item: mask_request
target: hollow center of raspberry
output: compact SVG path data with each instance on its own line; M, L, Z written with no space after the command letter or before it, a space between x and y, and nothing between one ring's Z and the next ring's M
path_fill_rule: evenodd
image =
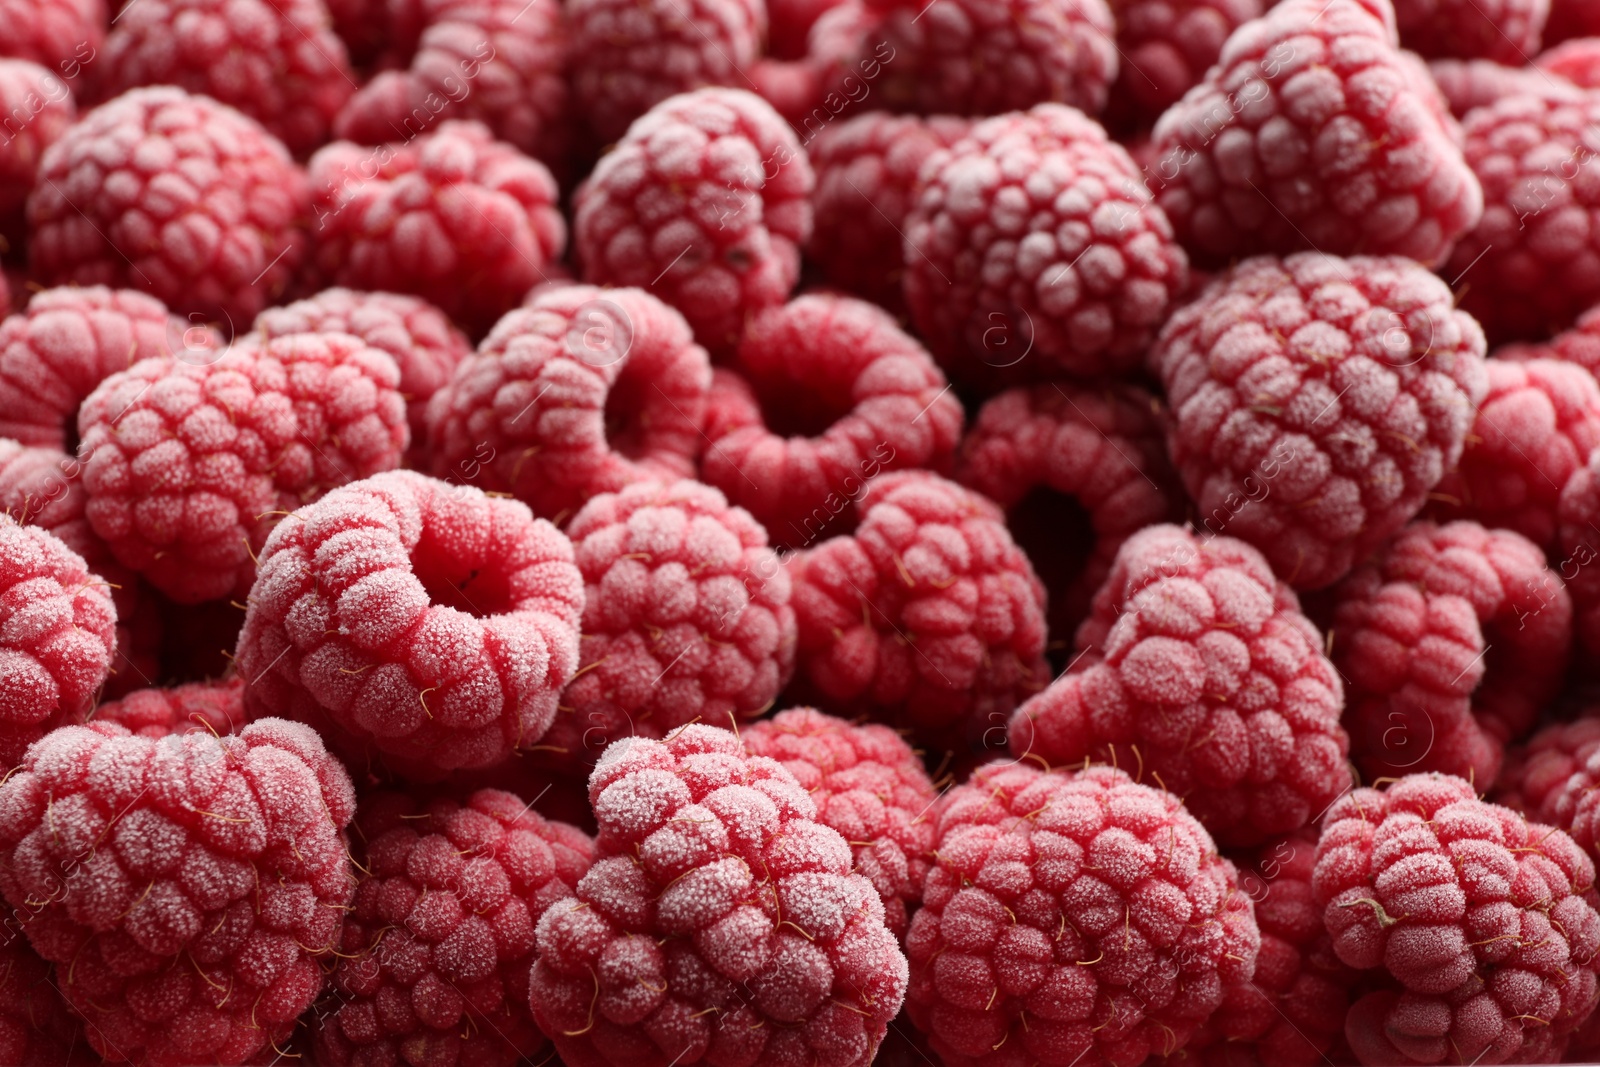
M756 394L768 429L781 437L818 437L853 409L854 405L849 394L850 383L776 382L755 384Z
M77 456L80 442L77 423L77 412L74 408L62 421L64 445L64 450L68 456Z
M433 604L452 608L479 618L486 618L507 613L516 608L504 572L491 561L458 559L443 549L423 543L413 555L413 573L422 584Z

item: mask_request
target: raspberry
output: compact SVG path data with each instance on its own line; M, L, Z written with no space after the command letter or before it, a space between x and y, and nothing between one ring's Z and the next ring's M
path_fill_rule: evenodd
M301 226L310 201L305 177L281 144L255 121L221 104L167 85L133 90L89 112L45 152L39 167L39 183L27 202L30 271L44 284L102 284L143 289L181 314L196 312L205 320L245 324L287 287L300 265L306 242Z
M631 736L608 747L590 778L589 792L599 824L596 861L569 898L551 905L540 921L530 994L534 1016L565 1062L584 1067L649 1062L747 1067L755 1064L866 1067L903 1001L906 967L872 883L852 870L851 849L838 832L818 821L816 805L791 774L772 758L747 755L735 734L704 725L688 725L662 741Z
M151 0L126 7L107 36L105 56L95 67L96 85L104 98L145 85L175 85L235 108L258 121L296 155L305 156L328 141L332 120L356 89L344 45L332 28L330 16L322 0Z
M932 156L922 169L904 235L904 294L919 331L954 378L992 388L995 383L1067 375L1127 374L1137 367L1149 340L1187 279L1187 261L1162 211L1153 203L1130 156L1084 114L1060 105L1042 105L1022 115L1004 115L977 124L966 139Z
M245 707L248 715L283 714L330 729L345 748L374 747L398 770L410 776L439 777L452 770L491 766L540 738L554 717L557 697L576 669L583 588L568 539L517 501L487 496L471 487L451 486L412 472L390 472L336 490L277 527L265 543L237 653L238 670L246 678Z
M117 700L100 704L93 713L93 722L118 724L136 736L159 740L170 735L204 731L216 735L237 734L247 721L242 704L244 681L236 676L223 681L192 683L168 689L150 688L137 690Z
M1255 257L1224 273L1168 321L1149 356L1167 391L1169 452L1208 529L1246 540L1264 553L1278 575L1300 590L1330 585L1395 533L1424 506L1428 494L1460 457L1475 409L1487 392L1483 337L1472 317L1456 310L1445 283L1413 262L1396 257L1336 258L1307 252L1285 258Z
M551 903L569 897L593 860L593 841L573 827L547 820L511 793L482 788L459 803L443 797L423 800L394 791L363 796L357 827L365 844L363 870L341 937L341 957L332 978L326 1013L313 1026L317 1062L325 1065L424 1063L441 1066L503 1067L533 1061L547 1043L528 1013L528 983L538 921Z
M0 55L27 60L49 67L58 68L66 77L75 77L84 64L92 62L105 40L107 17L105 0L0 0L0 24L8 28L4 38L0 40Z
M77 119L77 109L72 92L63 81L48 70L25 60L0 59L0 127L6 140L0 146L0 244L20 249L24 247L24 210L27 197L34 186L41 154ZM7 312L9 302L0 298L0 317Z
M800 699L817 693L816 703L844 715L869 714L876 720L911 728L920 742L964 749L1005 720L1016 705L1046 684L1044 591L1029 562L1007 533L1002 511L985 497L925 471L904 471L881 475L866 498L855 503L860 522L853 535L834 538L793 557L790 567L798 631Z
M635 122L615 148L601 159L575 196L574 242L586 282L653 288L686 316L698 341L713 352L732 350L747 316L785 301L799 274L799 248L809 236L814 175L798 140L775 111L758 97L740 90L709 88L667 99Z
M117 559L174 600L191 604L244 593L254 573L253 555L279 517L334 487L396 466L408 440L397 369L391 357L345 334L299 334L235 348L205 366L169 359L147 359L106 379L84 402L79 414L89 521Z
M1114 768L1045 772L1033 766L995 763L977 769L969 782L948 792L939 809L935 859L906 942L912 977L907 997L909 1013L947 1067L1036 1063L1067 1065L1091 1052L1090 1063L1134 1064L1177 1052L1220 1004L1225 984L1251 979L1261 941L1249 898L1239 891L1235 867L1217 855L1212 840L1171 794L1141 785Z
M83 1022L72 1015L53 983L48 965L14 932L0 941L0 1062L25 1067L87 1067L99 1062L84 1043Z
M949 148L968 134L973 123L953 116L899 116L881 112L872 112L825 127L805 145L816 173L816 189L813 196L814 228L806 250L808 262L815 265L827 282L893 309L902 302L901 277L903 270L902 241L905 219L912 206L916 178L923 163L940 148Z
M809 34L816 21L829 11L842 6L847 0L767 0L768 29L767 38L769 53L780 60L798 60L804 57Z
M558 286L532 294L526 307L510 312L435 395L429 410L433 471L444 479L469 482L492 492L510 492L540 513L561 521L596 493L613 492L641 479L691 477L702 441L701 426L711 374L708 355L695 341L682 315L640 289L607 290L589 286Z
M1529 56L1539 51L1542 32L1552 0L1424 0L1394 0L1395 17L1403 46L1426 57L1483 58L1513 66L1526 65Z
M1594 858L1597 828L1591 825L1593 805L1586 793L1596 772L1600 770L1600 762L1592 759L1600 749L1600 718L1584 717L1572 722L1551 724L1539 730L1525 741L1509 747L1503 768L1494 790L1494 802L1561 829Z
M1588 37L1600 35L1600 12L1587 0L1551 0L1549 17L1543 39L1546 46L1577 37Z
M1600 567L1592 566L1600 556L1600 454L1591 454L1587 463L1576 470L1563 488L1557 507L1559 556L1552 554L1558 573L1569 589L1574 608L1576 637L1579 648L1591 655L1600 653Z
M1319 843L1312 885L1339 960L1358 970L1375 972L1379 988L1354 1004L1345 1032L1362 1063L1554 1062L1595 1005L1600 923L1594 904L1594 865L1566 834L1479 799L1468 781L1442 774L1408 774L1383 791L1359 788L1329 811Z
M1586 89L1600 88L1600 38L1587 37L1566 42L1539 54L1534 61L1537 71L1542 74L1565 80Z
M1435 265L1448 255L1454 242L1476 224L1483 211L1483 193L1461 154L1459 132L1422 65L1396 50L1394 32L1386 0L1373 0L1372 10L1355 0L1287 0L1231 37L1207 77L1161 117L1154 130L1158 159L1150 183L1184 245L1196 259L1217 265L1244 254L1315 249L1333 254L1401 254Z
M1122 60L1111 94L1109 111L1127 125L1146 128L1201 80L1210 67L1216 63L1229 36L1244 23L1260 17L1264 9L1272 5L1266 0L1111 0L1110 5L1116 24L1116 40Z
M573 755L631 734L659 737L689 722L735 722L757 716L770 708L793 673L796 637L789 579L760 525L743 509L730 506L721 493L695 481L645 482L593 498L566 526L586 590L580 670L562 696L562 713L544 743Z
M1478 107L1487 106L1509 96L1528 94L1574 100L1581 97L1581 91L1566 80L1534 67L1509 67L1487 60L1435 59L1428 64L1430 73L1454 116L1459 120Z
M545 276L545 266L559 257L566 241L565 224L556 206L558 188L548 169L505 143L495 141L486 126L469 122L445 122L435 131L403 144L368 148L342 141L320 150L309 162L315 222L313 267L329 284L423 295L472 331L483 333Z
M321 965L331 958L354 881L342 834L355 806L347 773L308 728L267 719L225 738L198 731L159 740L134 736L113 723L64 727L35 745L0 789L0 886L36 952L55 965L59 989L86 1021L89 1041L104 1058L156 1065L243 1064L271 1046L279 1049L322 986Z
M1469 778L1484 789L1495 783L1506 743L1529 732L1544 704L1559 691L1571 644L1573 603L1561 579L1546 567L1542 550L1510 530L1486 530L1475 522L1461 521L1439 526L1427 521L1412 524L1372 561L1355 570L1334 592L1333 657L1350 688L1346 718L1356 762L1369 777L1432 769Z
M962 431L963 410L937 365L918 341L902 331L888 312L855 298L823 294L804 296L751 317L737 351L738 374L720 370L708 404L703 477L763 523L775 543L799 548L816 542L848 504L868 492L871 479L881 471L920 467L948 473Z

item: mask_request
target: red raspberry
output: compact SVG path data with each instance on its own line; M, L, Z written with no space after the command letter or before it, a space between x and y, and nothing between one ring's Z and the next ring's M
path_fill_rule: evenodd
M1186 248L1199 259L1218 264L1244 254L1315 249L1333 254L1402 254L1432 265L1445 259L1455 241L1479 222L1484 195L1461 153L1459 133L1422 65L1397 50L1387 0L1373 0L1371 10L1356 0L1287 0L1231 37L1207 77L1159 119L1154 134L1159 156L1150 183Z
M899 939L905 936L909 911L918 905L935 842L935 788L915 751L892 730L877 723L854 725L811 708L794 708L752 724L741 732L746 750L756 756L768 756L781 762L818 805L818 821L842 834L853 850L855 870L869 878L883 903L888 927Z
M1597 843L1593 811L1600 799L1587 796L1600 766L1594 755L1600 751L1600 718L1586 716L1572 722L1554 723L1539 730L1526 740L1510 747L1494 791L1494 802L1567 832L1594 859Z
M979 768L968 783L949 791L939 807L936 858L906 942L912 971L907 1010L947 1067L985 1067L1034 1063L1136 1064L1178 1051L1220 1004L1226 983L1248 981L1255 970L1260 937L1249 898L1238 890L1236 869L1217 855L1211 838L1171 794L1141 785L1111 767L1045 772L1033 766L996 763Z
M819 821L813 799L775 759L747 755L736 735L705 725L688 725L661 742L633 736L609 746L590 778L589 792L599 824L596 861L571 898L551 905L540 921L531 988L533 1015L571 1067L602 1067L674 1061L682 1067L824 1064L867 1067L903 1000L906 966L871 882L852 870L851 849L838 832Z
M482 788L460 802L444 798L422 800L394 791L363 796L357 828L364 842L362 874L341 937L341 954L326 1003L313 1027L317 1063L332 1066L413 1063L450 1067L499 1067L538 1062L547 1040L533 1024L528 1005L528 980L534 953L536 924L550 905L569 896L593 861L593 841L576 828L545 819L512 793Z
M1116 40L1122 59L1108 109L1124 124L1140 128L1147 127L1202 79L1212 65L1216 63L1229 36L1244 23L1260 17L1271 0L1109 0L1116 25Z
M149 688L136 690L117 700L100 704L93 712L93 722L118 724L137 736L158 740L171 735L203 731L218 735L237 734L247 722L242 703L244 681L236 676L216 683L204 682L190 683L169 689Z
M1600 9L1596 9L1589 0L1551 0L1549 17L1543 38L1546 46L1577 37L1588 37L1600 35Z
M1576 637L1579 649L1591 655L1600 654L1600 566L1593 565L1600 559L1600 451L1591 455L1587 463L1576 470L1563 488L1557 505L1559 554L1552 554L1557 572L1568 587L1574 605Z
M281 516L334 487L397 466L408 440L397 369L391 357L345 334L298 334L234 348L204 366L172 359L148 359L108 378L85 400L79 413L88 519L117 560L179 603L196 603L247 591L254 572L252 555Z
M565 224L557 208L558 188L547 167L497 140L479 123L447 122L434 131L407 143L369 148L342 141L320 150L308 164L315 212L313 269L331 285L414 293L428 298L472 331L483 333L545 276L545 266L559 257L566 242Z
M288 286L304 256L306 238L301 228L310 203L306 179L282 145L255 121L221 104L167 85L133 90L89 112L43 154L38 183L28 202L30 272L45 284L103 284L144 289L176 311L243 326Z
M1046 684L1044 590L1027 559L1011 539L998 506L974 492L922 470L883 474L856 507L860 522L853 535L833 538L792 558L790 566L799 642L798 700L817 694L816 703L844 715L869 714L876 720L911 728L920 742L964 749L1004 722L1016 705Z
M354 883L342 833L355 807L348 775L311 730L297 724L267 719L221 739L200 731L158 740L134 736L113 723L64 727L38 743L0 788L0 889L19 915L32 947L56 966L59 989L88 1024L88 1040L103 1057L153 1065L240 1064L285 1041L322 986L321 964L331 959Z
M41 154L77 119L77 109L71 89L51 71L26 60L0 59L0 148L0 240L17 249L25 248L24 204L35 183ZM9 302L0 298L0 317L7 312Z
M1531 824L1512 810L1479 800L1468 781L1441 774L1409 774L1382 791L1362 788L1341 799L1325 818L1312 884L1339 959L1358 970L1372 972L1380 987L1354 1004L1344 1029L1363 1063L1554 1062L1595 1006L1600 924L1595 908L1594 865L1567 835L1549 826Z
M705 419L704 479L754 514L777 544L799 548L817 542L851 502L868 493L871 479L883 470L925 468L948 473L962 430L963 412L944 375L920 343L900 329L890 313L856 298L820 294L800 297L786 305L761 312L749 321L736 355L737 374L719 369Z
M575 196L574 242L586 282L656 289L687 318L701 344L714 352L731 350L748 316L785 301L798 276L800 247L810 235L813 172L796 137L770 105L746 91L713 88L671 97L637 120L614 149L602 158Z
M1333 583L1418 513L1433 488L1460 457L1475 409L1487 393L1483 335L1471 317L1456 310L1445 283L1410 260L1393 257L1336 258L1305 252L1282 259L1261 256L1244 262L1215 279L1195 301L1173 314L1151 351L1149 360L1167 389L1169 453L1208 529L1244 539L1264 553L1278 575L1298 589L1316 589Z
M105 56L92 68L101 99L145 85L175 85L233 107L259 122L298 156L305 156L328 141L331 123L356 89L343 42L334 32L323 0L142 0L123 9L107 38Z
M843 5L848 0L766 0L768 19L767 50L770 55L781 60L799 60L805 56L809 34L819 18L828 12Z
M1600 38L1587 37L1566 42L1539 54L1534 61L1537 72L1560 80L1564 80L1586 89L1600 88Z
M1487 60L1435 59L1428 64L1429 71L1454 116L1460 120L1476 108L1487 106L1509 96L1528 94L1575 100L1581 98L1581 91L1565 79L1533 67L1509 67Z
M531 294L528 305L508 314L432 400L429 416L433 471L441 477L516 496L540 514L562 521L596 493L615 491L641 479L691 477L702 442L701 427L711 374L709 360L680 314L643 290L560 285Z
M1506 744L1529 732L1544 704L1559 692L1571 645L1573 604L1562 580L1546 567L1543 551L1519 534L1462 521L1441 526L1421 521L1406 528L1381 554L1352 573L1334 592L1333 657L1350 689L1346 718L1356 762L1368 777L1390 776L1412 770L1433 770L1464 776L1485 789L1496 781Z
M904 294L919 331L955 378L993 389L996 383L1074 375L1126 374L1136 368L1152 335L1187 280L1187 261L1162 211L1154 205L1131 157L1083 113L1058 105L1042 105L1024 114L1003 115L980 123L950 150L935 153L922 169L904 233Z
M105 41L107 17L105 0L0 0L0 25L6 26L6 34L0 41L0 55L27 60L58 69L65 77L76 77L83 65L92 62Z
M49 966L13 931L0 941L0 1061L18 1067L90 1067L101 1062L85 1044L83 1022L72 1014L53 982Z
M452 770L491 766L541 738L555 714L557 697L576 669L583 586L566 537L517 502L401 470L336 490L276 528L261 551L259 571L237 651L238 672L246 679L245 706L249 715L286 714L329 730L348 749L375 748L402 774L437 778Z
M1526 65L1529 56L1539 51L1542 33L1552 0L1394 0L1395 17L1403 46L1427 57L1484 58L1513 66Z

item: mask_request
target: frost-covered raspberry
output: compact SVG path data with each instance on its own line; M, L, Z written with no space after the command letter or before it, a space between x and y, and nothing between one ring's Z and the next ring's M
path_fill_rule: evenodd
M482 333L546 276L544 267L560 257L566 241L566 226L557 208L558 188L548 168L503 142L495 141L486 127L476 122L447 122L415 140L371 148L344 141L324 147L308 163L314 212L312 270L328 284L422 295L472 331Z
M1297 589L1317 589L1335 581L1418 513L1433 488L1460 457L1477 406L1487 393L1483 335L1472 318L1456 309L1445 282L1413 262L1397 257L1338 258L1305 252L1284 258L1254 257L1220 276L1168 321L1150 353L1150 362L1167 390L1170 455L1208 529L1246 540L1264 553L1278 575Z
M1031 765L995 763L977 769L969 782L948 792L938 810L937 849L906 943L912 979L907 998L909 1014L948 1067L986 1067L1030 1063L1134 1064L1179 1051L1221 1002L1225 984L1251 979L1261 941L1249 898L1239 891L1236 871L1173 794L1136 783L1126 774L1108 767L1048 772Z
M594 858L590 837L569 825L546 820L514 793L482 788L459 802L445 797L422 799L395 791L363 795L356 827L364 846L360 851L362 874L340 936L340 959L312 1028L317 1062L331 1067L410 1063L447 1067L500 1067L537 1062L546 1042L529 1013L528 986L537 923L550 904L569 897Z
M747 755L736 734L697 723L658 741L634 736L609 746L590 778L589 791L599 825L596 861L570 898L551 905L540 922L531 989L533 1013L564 1061L576 1067L624 1067L642 1062L752 1067L757 1064L867 1067L903 999L907 968L871 882L852 870L851 848L837 831L818 821L816 803L775 759Z
M27 60L59 70L65 77L76 77L86 63L91 63L103 46L106 34L107 13L105 0L0 0L0 25L6 26L6 33L0 40L0 55Z
M472 487L450 486L414 472L396 471L338 489L279 525L265 543L237 651L238 672L247 680L245 707L251 715L282 714L330 730L342 748L374 747L396 769L408 775L438 777L452 770L491 766L539 740L555 714L557 697L576 669L583 584L567 538L516 500L489 497Z
M1557 826L1568 834L1594 858L1597 841L1592 811L1600 799L1586 796L1600 767L1600 760L1592 759L1600 749L1600 719L1589 713L1574 721L1547 725L1522 742L1508 748L1502 771L1493 791L1493 802L1512 808L1537 821Z
M652 289L686 316L699 342L713 352L729 350L738 339L747 316L785 301L798 278L800 249L810 234L814 173L794 133L765 101L742 90L710 88L669 98L636 120L614 150L605 155L575 195L574 241L586 282Z
M1085 114L1061 105L1041 105L1026 113L1005 115L979 123L951 149L934 154L922 169L904 229L904 295L920 334L955 378L992 389L997 382L1126 373L1133 369L1187 279L1187 261L1162 210L1154 205L1131 157Z
M1459 148L1459 133L1422 65L1397 50L1387 0L1331 0L1287 0L1231 36L1207 78L1160 118L1154 132L1158 156L1149 181L1181 240L1198 261L1223 262L1240 255L1312 248L1332 254L1402 254L1432 265L1445 259L1455 241L1478 223L1485 197Z
M542 516L561 522L596 493L613 492L641 479L692 477L703 439L700 432L711 374L707 352L696 342L683 316L644 290L554 285L531 295L527 305L508 314L435 395L428 413L432 471L443 479L517 496Z
M1402 46L1426 57L1483 58L1513 66L1523 65L1540 49L1541 37L1552 0L1394 0L1394 11Z
M27 197L34 186L41 155L77 119L77 108L69 85L47 69L25 60L0 59L0 133L5 138L0 143L0 237L10 248L25 248L24 210ZM0 316L7 311L6 305L0 302Z
M1116 41L1122 57L1108 110L1123 122L1145 128L1197 84L1217 60L1229 36L1244 23L1259 17L1270 4L1262 0L1109 0L1116 27Z
M282 516L336 486L397 466L409 439L395 362L386 354L346 334L294 334L257 344L237 345L206 365L171 359L147 359L106 379L83 403L78 418L90 523L117 559L175 601L195 603L244 593L254 572L253 553Z
M0 940L0 1061L18 1067L90 1067L101 1062L84 1041L84 1023L73 1015L53 982L50 968L15 930L8 930L5 938Z
M334 117L356 90L344 44L334 30L324 0L144 0L124 8L106 39L105 52L92 67L95 85L103 99L144 85L174 85L231 106L254 118L298 156L305 156L327 142Z
M720 369L707 406L703 477L764 524L774 543L800 548L832 533L833 520L868 491L871 479L884 470L919 468L948 473L962 431L963 412L944 375L922 344L901 330L888 312L856 298L822 294L805 296L750 318L737 351L734 373Z
M868 713L876 720L910 728L920 742L965 748L1004 723L1014 707L1046 684L1044 590L1025 556L1010 537L1000 508L979 494L922 470L882 474L855 506L860 523L852 535L836 537L799 554L789 564L799 636L798 688L805 699L843 715Z
M132 90L89 112L44 153L38 183L28 202L30 272L43 284L115 285L149 292L180 314L197 313L205 320L230 322L241 328L286 289L306 254L309 193L304 172L295 165L284 146L253 120L228 107L169 85Z
M1476 108L1492 104L1506 97L1523 94L1548 95L1570 100L1579 98L1582 91L1562 77L1529 66L1506 66L1487 60L1434 59L1428 63L1429 72L1455 117L1461 119Z
M1460 774L1485 789L1495 782L1506 744L1529 732L1544 704L1559 691L1572 640L1573 603L1560 577L1547 567L1541 549L1510 530L1486 530L1475 522L1459 521L1440 526L1427 522L1412 523L1371 562L1359 567L1334 590L1333 660L1347 680L1349 703L1345 721L1351 735L1353 758L1369 778L1423 770Z
M247 722L242 704L244 680L235 676L222 681L189 683L169 689L149 688L136 690L116 700L104 702L94 709L92 721L116 723L135 735L156 740L175 734L203 731L218 735L238 733Z
M1352 1006L1345 1034L1362 1063L1555 1062L1596 1004L1596 970L1600 968L1600 916L1595 911L1594 864L1565 833L1479 799L1469 781L1441 774L1409 774L1382 791L1362 788L1336 802L1324 822L1312 884L1336 953L1346 965L1368 973L1378 988Z

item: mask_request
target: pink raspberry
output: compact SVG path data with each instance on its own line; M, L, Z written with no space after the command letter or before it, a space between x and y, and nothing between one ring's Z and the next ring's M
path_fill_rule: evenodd
M1427 521L1411 524L1372 561L1358 568L1334 590L1333 659L1347 681L1349 700L1345 720L1357 765L1371 778L1422 769L1462 775L1485 789L1495 782L1506 744L1530 731L1545 703L1559 692L1571 645L1573 603L1561 579L1546 566L1542 550L1510 530L1486 530L1475 522L1461 521L1439 526Z
M1282 259L1258 256L1224 273L1166 323L1148 358L1167 391L1170 455L1208 529L1243 539L1264 553L1278 575L1298 589L1317 589L1336 581L1416 515L1435 486L1460 457L1475 410L1487 393L1483 335L1470 315L1458 311L1444 282L1415 263L1398 257L1335 258L1307 252Z
M1600 654L1600 566L1595 565L1600 559L1600 450L1573 473L1562 490L1557 507L1559 552L1552 554L1556 570L1568 587L1574 608L1577 647L1590 655Z
M0 55L26 60L57 69L66 77L76 77L83 65L92 62L105 41L107 20L106 0L0 0L0 24L8 28L4 38L0 40Z
M985 1067L1037 1063L1133 1064L1179 1051L1219 1005L1226 984L1250 980L1261 939L1249 898L1239 891L1235 867L1217 855L1212 839L1172 794L1142 785L1112 767L1046 772L1030 765L995 763L978 768L969 782L948 792L939 808L935 859L906 941L912 976L907 998L909 1014L947 1067Z
M441 1067L499 1067L538 1062L547 1041L532 1022L528 1002L529 975L534 954L536 925L549 905L569 897L593 861L593 841L578 829L545 819L512 793L482 788L460 802L442 797L424 800L395 791L363 796L356 826L364 845L361 877L341 935L341 953L326 1005L312 1025L317 1063L329 1066L424 1063Z
M1016 705L1044 686L1050 675L1043 658L1045 593L1028 560L1008 534L1001 510L986 498L926 471L903 471L882 475L855 507L860 521L853 535L836 537L796 555L789 564L798 629L799 669L795 699L809 699L842 715L869 714L876 720L911 728L919 742L964 750L1004 723Z
M557 697L576 669L583 585L566 536L518 502L400 470L337 489L275 529L264 547L236 657L248 715L284 714L326 730L351 752L371 747L406 776L439 777L452 770L491 766L541 738L555 716Z
M1509 96L1528 94L1575 100L1581 98L1581 90L1562 77L1529 66L1506 66L1487 60L1434 59L1427 64L1429 71L1454 116L1460 120L1475 109L1487 106Z
M707 408L703 478L756 516L776 543L798 548L817 542L852 501L868 493L871 479L882 471L919 467L948 473L962 431L963 412L944 375L920 343L900 329L890 313L856 298L822 294L805 296L751 317L737 351L735 373L719 369Z
M1353 1005L1344 1030L1361 1062L1370 1064L1463 1062L1555 1062L1596 1003L1600 916L1595 913L1594 864L1566 834L1479 799L1468 781L1442 774L1409 774L1383 790L1359 789L1335 803L1324 823L1312 885L1339 960L1371 975L1378 988Z
M1426 57L1484 58L1513 66L1526 65L1528 57L1539 51L1542 32L1551 7L1551 0L1394 0L1395 15L1402 45Z
M34 186L41 154L77 119L77 109L71 88L51 71L26 60L0 59L0 178L0 240L17 249L25 248L25 202ZM7 312L8 302L0 300L0 316Z
M73 1015L53 982L49 966L34 952L23 938L10 931L0 943L0 1061L18 1067L90 1067L101 1062L85 1044L83 1022Z
M1154 132L1158 158L1150 183L1184 245L1197 258L1217 264L1242 255L1312 248L1332 254L1402 254L1432 265L1445 259L1455 241L1478 223L1485 196L1460 150L1460 134L1426 72L1415 59L1397 51L1387 0L1371 0L1371 9L1356 0L1286 0L1232 36L1206 78L1160 118Z
M516 496L540 514L561 522L596 493L616 491L640 479L692 477L702 441L701 428L711 374L709 360L681 314L639 288L610 290L589 286L557 286L532 294L526 307L510 312L435 395L428 412L433 471L442 478Z
M333 119L356 89L344 44L334 31L324 0L144 0L123 9L107 38L105 55L92 69L102 99L145 85L174 85L231 106L255 119L298 156L305 156L328 141Z
M1127 125L1146 128L1197 84L1217 60L1228 37L1244 23L1260 17L1264 9L1273 5L1267 0L1109 0L1116 25L1116 40L1122 59L1111 94L1110 111Z
M402 292L426 297L473 332L483 333L545 276L545 266L559 258L566 242L566 226L557 208L558 188L547 167L497 140L479 123L448 122L413 141L370 148L342 141L320 150L309 163L313 202L314 271L331 285Z
M1600 88L1600 37L1588 37L1565 42L1538 55L1533 62L1539 73L1568 81L1585 89Z
M662 741L631 736L608 747L590 778L589 792L599 824L596 861L569 898L551 905L538 925L538 955L530 982L533 1014L565 1062L575 1067L611 1067L676 1060L679 1067L830 1064L839 1067L867 1067L905 993L906 965L871 882L852 870L851 848L839 833L818 820L815 802L782 765L772 758L747 755L737 735L708 725L687 725Z
M168 736L203 731L216 735L237 734L247 722L242 703L244 680L236 676L219 682L195 682L168 689L150 688L136 690L117 700L102 703L94 710L93 721L97 723L116 723L136 736L159 740Z
M1132 159L1083 113L1058 105L1041 105L1024 114L1004 115L979 123L953 148L935 153L922 168L904 231L904 294L919 332L955 378L992 389L996 383L1074 375L1127 374L1137 367L1151 338L1187 279L1187 261L1162 210L1155 207Z
M79 414L88 520L116 558L173 599L189 604L236 595L248 589L254 572L253 554L280 517L336 486L397 466L408 440L396 366L388 355L346 334L299 334L233 348L209 364L150 358L106 379L84 402Z
M806 54L808 38L812 28L824 14L845 4L848 0L766 0L768 18L767 53L781 60L799 60Z
M134 736L113 723L64 727L36 744L0 788L0 886L35 950L55 966L59 990L88 1024L87 1036L97 1052L109 1059L157 1065L244 1064L270 1047L281 1048L323 985L322 965L331 961L354 882L343 834L356 803L348 776L313 731L294 723L266 719L222 739L201 731L158 740Z
M306 178L282 145L255 121L226 106L168 85L133 90L91 111L46 151L40 163L38 184L27 202L30 270L43 284L101 284L142 289L180 313L242 326L284 291L300 266L307 242L302 226L310 208Z
M660 103L635 122L615 148L603 157L574 197L574 241L586 282L654 289L686 316L698 341L714 353L732 350L749 315L785 302L798 277L800 248L810 234L814 174L797 138L769 104L742 90L711 88L673 97Z

